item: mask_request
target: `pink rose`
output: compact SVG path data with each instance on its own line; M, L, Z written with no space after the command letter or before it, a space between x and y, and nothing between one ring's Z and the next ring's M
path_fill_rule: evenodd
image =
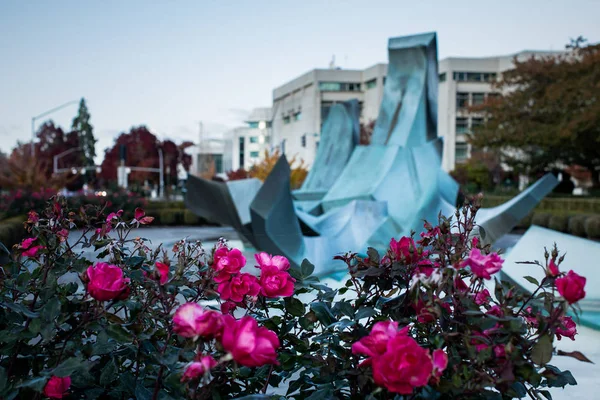
M382 321L374 324L369 335L362 338L357 342L352 345L352 354L362 354L371 357L364 362L360 366L366 365L371 362L371 358L382 355L387 350L387 344L390 339L398 334L406 335L408 331L408 327L403 328L401 331L398 331L398 322L392 321Z
M411 305L417 314L417 321L420 323L429 323L434 322L437 318L434 311L433 307L427 306L425 302L421 299L418 299L418 302Z
M586 294L584 288L586 282L586 278L579 275L572 270L570 270L567 275L561 278L556 279L555 283L558 291L563 298L570 304L574 303L584 298Z
M486 314L495 316L500 318L504 316L504 312L500 306L496 305L493 305L486 313Z
M401 237L400 241L396 241L393 237L390 243L390 247L395 255L397 260L404 259L407 264L410 264L417 261L419 257L418 256L415 244L413 239L409 237Z
M59 238L60 241L63 242L67 239L69 235L69 231L68 230L63 228L56 233Z
M26 249L30 248L33 243L37 238L28 238L26 239L25 239L21 242L20 247L22 249Z
M188 338L194 338L201 337L209 339L214 337L218 337L222 333L223 325L222 315L216 311L208 310L204 310L201 306L196 303L188 302L178 308L175 313L173 319L173 331L180 336Z
M559 275L560 273L558 266L555 263L553 259L551 259L548 265L548 269L547 274L550 276L555 277Z
M503 345L495 345L493 349L494 353L497 358L504 358L506 357L506 353L505 346Z
M454 284L456 291L461 292L466 292L469 290L469 286L465 283L463 279L457 276L454 281Z
M432 353L433 369L433 375L435 378L439 378L448 365L448 357L446 353L441 349L437 349Z
M224 314L230 314L234 310L237 308L237 304L235 302L229 301L225 301L227 302L222 303L220 309L221 307L221 313Z
M39 222L39 216L37 212L32 210L28 212L28 218L27 222L29 223L36 224Z
M113 219L117 219L122 216L123 212L123 210L119 210L115 213L116 212L113 212L107 215L106 221L107 223L111 223Z
M61 399L66 396L67 396L67 392L71 384L71 377L62 377L52 376L45 386L43 390L44 395L50 398L55 399Z
M261 288L261 294L266 297L272 298L277 297L288 297L294 295L294 285L295 279L286 271L279 270L275 265L268 265L261 268L260 280L259 280Z
M134 215L135 221L136 221L143 225L150 224L154 219L154 217L146 216L144 210L139 207L135 209Z
M270 255L265 252L260 253L255 255L255 259L258 264L258 267L262 269L263 268L268 266L272 266L276 267L279 271L287 271L290 267L289 260L285 257L279 255L273 256Z
M169 265L166 264L161 262L156 262L156 269L160 277L159 281L161 285L164 285L168 280L169 269Z
M561 326L556 329L556 336L558 340L561 340L562 336L570 338L571 340L575 340L574 336L577 334L576 324L571 317L567 316L561 318Z
M231 354L233 358L238 364L249 367L256 367L268 364L273 364L278 365L277 358L277 350L280 346L279 339L275 333L263 327L259 327L255 319L247 315L240 320L236 320L231 316L227 314L224 318L224 328L221 340L224 349Z
M427 259L423 259L418 262L418 265L414 272L416 274L423 274L429 277L431 276L435 269L435 267L439 267L438 263L434 264L431 260Z
M253 297L258 295L261 290L261 287L257 278L250 274L246 273L242 273L231 277L231 280L220 283L217 289L223 300L231 300L237 302L242 302L245 296Z
M199 378L210 371L212 368L218 364L216 360L210 355L206 355L201 357L199 361L191 362L187 367L181 379L181 382Z
M225 247L219 247L214 254L212 268L217 272L217 276L213 279L218 283L220 283L229 280L231 275L239 273L246 263L246 259L239 249L235 249L229 250Z
M429 352L425 349L419 346L415 340L406 335L398 334L391 338L387 343L386 351L383 355L373 358L372 363L374 381L378 385L386 387L388 391L401 394L412 394L414 387L421 387L427 385L433 372L433 363Z
M38 256L38 252L46 248L47 247L39 245L37 246L32 246L32 244L38 239L36 238L27 238L22 241L19 247L23 250L22 255L24 256L33 258Z
M480 291L475 295L475 303L478 305L483 305L488 304L491 297L490 292L486 289L484 289Z
M491 275L499 271L502 267L503 261L497 253L492 253L488 255L482 254L480 250L474 247L471 251L467 259L462 263L462 267L470 266L472 271L478 278L491 279Z
M126 298L129 293L129 287L126 285L130 282L129 278L124 278L122 269L115 265L111 265L101 262L87 268L87 279L88 277L87 289L91 296L97 300L104 301Z

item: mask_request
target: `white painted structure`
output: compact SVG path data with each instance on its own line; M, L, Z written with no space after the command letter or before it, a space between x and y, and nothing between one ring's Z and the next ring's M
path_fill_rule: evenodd
M296 155L304 159L307 164L311 165L315 156L322 124L326 117L329 108L333 103L357 98L361 106L361 123L367 123L377 118L383 94L383 87L387 70L387 64L380 63L363 70L346 70L337 68L312 70L273 90L273 146L283 149L288 157ZM493 94L492 82L500 76L502 72L512 68L514 56L521 61L533 57L557 55L563 52L535 51L523 51L512 55L481 58L447 58L439 61L438 130L438 135L445 137L443 161L442 167L447 171L452 171L457 163L470 158L470 150L465 136L476 124L485 122L481 116L468 114L464 109L470 105L477 104Z
M210 164L214 162L216 175L222 175L227 169L224 160L225 140L218 138L203 138L199 144L186 148L184 151L192 157L192 161L189 172L190 174L199 176L206 171Z
M272 123L272 112L270 107L254 108L245 122L247 126L235 128L225 134L226 147L224 163L226 166L225 172L231 170L236 170L240 168L248 169L256 163L264 159L265 150L271 151Z

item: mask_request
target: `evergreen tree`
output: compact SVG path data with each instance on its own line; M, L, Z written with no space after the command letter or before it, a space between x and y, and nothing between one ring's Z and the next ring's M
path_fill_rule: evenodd
M78 133L80 143L83 150L83 159L84 165L89 166L94 165L94 158L96 154L95 149L95 143L98 141L94 138L93 131L93 127L89 122L90 118L90 114L86 105L84 97L80 102L77 116L73 120L72 125L72 129Z

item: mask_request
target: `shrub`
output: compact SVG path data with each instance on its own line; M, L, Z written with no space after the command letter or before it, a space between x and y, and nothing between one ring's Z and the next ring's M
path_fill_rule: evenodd
M7 219L0 222L0 241L8 250L15 244L21 241L21 240L25 234L24 224L25 218L21 217L14 217ZM0 249L0 255L2 252Z
M568 232L571 234L584 237L586 235L585 226L585 222L589 216L586 215L574 215L569 218L568 225Z
M516 228L525 229L529 228L532 224L533 217L534 213L532 212L531 212L517 224Z
M177 225L183 223L183 217L184 211L176 209L167 209L159 211L159 220L161 225Z
M552 215L549 213L535 212L532 219L532 224L547 228L549 226L549 222Z
M239 250L230 248L223 239L206 252L198 242L179 241L172 247L173 259L166 252L151 249L145 239L130 235L130 228L153 222L140 208L133 214L114 212L105 217L98 206L89 206L85 212L71 212L60 198L41 213L28 215L27 230L30 236L14 248L12 261L2 266L0 292L0 377L0 398L52 398L150 399L269 398L262 395L275 386L288 385L288 398L302 399L497 398L548 397L547 389L576 383L570 373L550 365L556 340L577 335L575 323L566 314L584 295L585 278L565 269L558 248L550 249L540 266L546 274L531 294L496 279L493 297L485 287L504 261L472 235L477 207L463 208L455 220L441 217L438 226L426 225L421 238L392 239L384 255L370 248L365 259L353 253L334 257L347 265L348 280L336 290L320 283L307 259L297 268L284 257L258 253L253 269ZM85 227L78 241L99 250L99 262L88 261L63 240L74 223ZM586 359L580 352L572 352L573 358Z
M191 211L189 210L185 210L183 217L185 226L186 225L199 225L203 222L200 217L199 217Z
M551 215L551 216L548 223L548 228L554 230L562 232L567 232L569 218L565 215Z
M584 227L585 227L585 231L586 235L590 238L600 238L600 216L593 216L586 219Z

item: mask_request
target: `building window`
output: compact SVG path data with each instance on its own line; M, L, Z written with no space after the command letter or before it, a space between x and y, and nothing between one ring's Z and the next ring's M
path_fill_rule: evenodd
M306 138L306 134L305 134L301 136L301 146L305 148L306 146L306 142L307 142Z
M458 135L460 134L464 134L468 132L468 118L462 118L458 117L457 119L456 117L456 134Z
M457 71L453 73L453 80L457 81L470 82L490 82L496 80L497 73L475 72L463 72Z
M495 73L483 73L483 80L487 82L491 82L496 80L497 78L497 74Z
M248 122L249 129L250 128L258 128L259 126L259 122L257 121L250 121L252 122Z
M282 118L284 119L283 120L284 124L289 124L290 122L290 116L286 116Z
M221 154L213 154L213 157L215 168L216 173L223 173L223 155Z
M252 143L259 143L259 138L256 136L250 136L249 138L249 142Z
M361 83L335 82L319 82L319 90L322 91L361 91Z
M439 74L439 82L445 82L446 80L446 73L443 73Z
M245 164L244 165L245 143L245 139L242 135L240 138L239 136L239 164L240 168L243 168Z
M456 142L455 147L455 156L456 162L460 162L465 161L468 157L468 144L463 142Z
M375 88L377 84L377 82L376 78L375 78L371 80L366 82L365 85L367 90L370 89Z
M259 156L259 151L251 151L249 154L250 158L258 158Z
M485 93L472 93L472 105L474 106L481 105L485 103Z
M296 112L294 115L294 121L300 121L301 119L301 117L302 113L300 112Z
M469 93L463 92L457 92L456 99L456 107L457 111L465 108L469 106Z

